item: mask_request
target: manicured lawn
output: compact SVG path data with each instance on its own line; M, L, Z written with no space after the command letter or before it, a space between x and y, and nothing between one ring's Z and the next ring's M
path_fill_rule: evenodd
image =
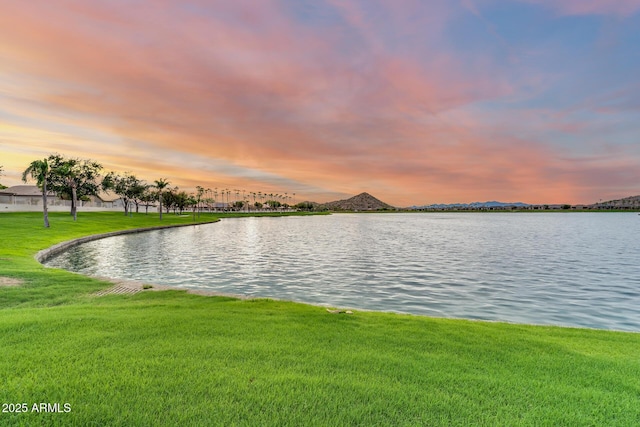
M0 288L0 404L27 404L28 413L0 413L0 425L154 426L159 425L363 425L505 425L630 426L640 424L640 334L464 321L379 313L330 314L322 307L268 300L248 300L190 295L180 291L144 292L131 296L94 297L90 294L110 284L62 271L41 267L32 257L39 250L70 238L119 229L159 225L157 216L104 213L81 214L76 224L65 214L52 214L50 230L42 228L41 214L0 214L0 276L24 279L24 285ZM34 403L58 403L61 411L69 403L69 413L32 412ZM193 221L191 217L165 215L162 224Z

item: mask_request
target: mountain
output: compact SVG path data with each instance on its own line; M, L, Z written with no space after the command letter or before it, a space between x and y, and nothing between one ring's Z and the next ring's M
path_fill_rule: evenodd
M484 202L463 203L451 204L436 204L421 206L413 206L412 209L420 209L418 210L431 209L438 210L445 209L472 209L493 208L516 207L521 208L529 206L528 204L520 202L515 202L511 203L495 201L488 201Z
M617 209L633 209L640 208L640 195L621 199L608 201L604 202L594 203L588 207L594 208Z
M319 206L321 209L336 210L359 211L391 210L396 210L393 206L383 202L368 193L365 192L348 199L336 201L326 203Z

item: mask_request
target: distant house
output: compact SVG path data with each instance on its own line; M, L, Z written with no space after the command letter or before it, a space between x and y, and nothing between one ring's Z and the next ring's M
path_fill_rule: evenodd
M35 185L16 185L0 191L0 204L38 206L42 206L42 190ZM101 193L97 196L89 196L87 201L79 200L79 206L84 207L90 207L111 208L122 207L122 200L117 196L106 193ZM47 199L48 206L70 206L71 201L62 199L53 192L48 192Z
M231 205L228 203L218 202L214 202L216 203L211 204L211 209L215 211L225 211L230 210Z
M0 191L0 203L15 205L42 205L42 190L34 185L16 185ZM47 199L48 203L55 204L61 199L52 192L48 192Z
M109 192L101 192L96 196L90 196L88 201L81 202L81 206L92 207L117 208L123 208L123 203L122 199L118 196Z

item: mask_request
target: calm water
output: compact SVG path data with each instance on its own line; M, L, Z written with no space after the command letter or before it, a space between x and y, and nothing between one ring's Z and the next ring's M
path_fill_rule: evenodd
M640 331L640 217L635 213L431 213L427 214L342 214L329 216L225 219L219 223L107 238L81 245L49 261L48 265L88 274L228 293L284 299L331 306L411 313L437 316Z

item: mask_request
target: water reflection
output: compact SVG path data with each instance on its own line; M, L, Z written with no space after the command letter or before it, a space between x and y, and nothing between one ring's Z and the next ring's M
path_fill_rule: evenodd
M114 237L84 244L50 261L51 265L91 275L137 280L228 293L288 299L319 304L440 316L546 324L554 324L640 331L640 256L639 221L637 215L624 213L510 214L452 214L416 214L342 215L304 217L224 219L221 223Z

